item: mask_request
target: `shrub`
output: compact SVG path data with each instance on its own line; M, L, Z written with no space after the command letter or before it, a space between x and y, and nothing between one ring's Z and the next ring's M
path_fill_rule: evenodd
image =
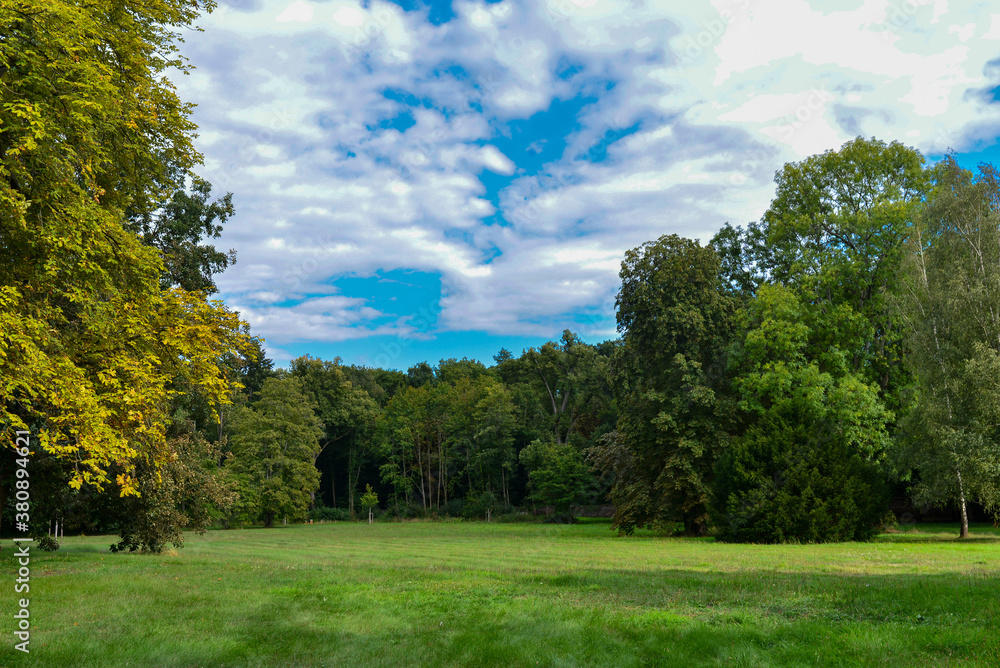
M35 546L42 550L51 552L59 549L60 545L56 539L48 535L36 537L34 541Z
M351 519L348 509L326 507L320 503L317 504L309 513L309 518L315 521L348 521Z
M444 509L445 514L450 517L463 517L464 501L459 498L454 498L449 500Z
M570 506L578 501L588 477L588 470L575 446L537 439L524 448L519 456L521 462L529 472L529 480L530 498L538 503L554 506L557 511L563 513L568 512Z
M717 538L723 541L759 543L807 543L867 540L880 531L888 504L887 491L878 465L851 451L850 445L839 438L823 438L797 425L784 433L774 428L766 433L751 433L736 443L719 462L715 485L714 523L719 531Z
M486 491L481 493L471 492L467 495L462 510L462 517L465 519L485 519L489 509L491 515L502 512L503 508L500 502L491 491Z
M387 516L397 520L406 519L412 519L426 516L425 512L421 506L413 503L406 504L397 502L391 506L387 507L386 512Z

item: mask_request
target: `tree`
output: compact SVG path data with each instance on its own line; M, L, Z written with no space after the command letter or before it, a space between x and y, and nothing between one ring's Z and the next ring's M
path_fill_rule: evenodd
M539 503L553 506L556 513L566 513L572 504L576 502L583 490L588 471L579 452L569 444L550 441L535 440L520 452L520 460L528 471L531 491L530 498Z
M423 434L422 417L426 401L427 389L423 387L417 388L407 386L387 403L385 410L378 422L377 435L377 448L383 462L380 467L380 477L384 484L391 485L397 498L401 494L409 504L411 494L421 477L423 471L416 464L417 458L416 453L423 445L422 440ZM423 498L423 481L420 485Z
M339 446L342 452L333 454L327 458L327 467L334 507L336 506L336 472L338 459L345 462L349 509L353 517L355 492L362 467L367 459L372 433L379 408L368 392L354 386L342 370L339 358L332 361L323 361L306 355L290 362L290 373L301 380L303 389L316 406L316 414L323 424L324 434L313 462L319 462L321 456L331 444ZM346 455L338 458L336 454Z
M885 424L893 417L879 400L876 387L865 383L850 371L847 352L816 345L819 322L828 317L815 305L803 304L791 290L782 286L763 285L745 312L744 335L732 358L744 427L720 458L713 483L713 518L721 540L770 543L791 541L814 542L868 539L878 529L888 508L883 467L889 439Z
M183 547L183 529L204 533L207 526L229 508L236 501L235 482L218 464L222 457L221 444L208 442L196 431L172 438L169 442L171 453L164 464L157 466L155 462L144 461L139 464L137 477L140 495L121 498L112 504L112 513L117 519L117 527L121 540L111 546L112 552L138 550L159 553L170 543L177 548Z
M615 465L616 480L610 496L617 507L613 525L626 534L637 526L683 522L687 534L703 534L707 527L707 509L712 471L718 452L725 445L733 406L726 398L726 350L731 336L734 302L721 278L719 259L713 249L671 234L627 252L621 271L622 285L616 301L618 325L623 340L614 357L614 381L619 407L618 436L603 440L599 447L612 449L604 455L591 450L596 462Z
M476 447L475 456L483 491L491 493L496 488L506 506L511 505L509 487L509 481L516 465L516 455L514 448L515 408L511 397L504 385L490 378L480 378L473 417L475 429L472 440Z
M236 251L220 252L214 246L201 243L203 239L218 238L226 221L233 215L232 193L228 193L219 200L209 203L212 186L208 181L193 174L187 175L191 186L186 188L185 175L175 166L167 166L168 182L182 184L167 200L154 204L155 208L132 212L125 226L140 238L143 243L159 250L164 267L161 277L161 288L176 286L191 292L203 291L209 294L218 292L212 275L221 272L236 261Z
M303 519L308 511L312 497L319 485L319 473L313 464L323 436L322 423L314 413L315 405L306 395L298 377L287 377L267 379L257 401L248 407L240 409L233 417L231 440L232 457L226 462L240 481L239 511L251 519L263 519L265 526L270 527L279 516L294 520Z
M730 291L741 303L752 299L758 288L769 279L771 269L775 266L775 248L768 243L766 225L760 221L752 221L744 228L740 226L734 227L728 223L712 238L710 245L716 252L720 261L720 271Z
M362 495L360 500L362 505L366 507L368 511L368 523L371 524L373 520L373 513L372 508L378 504L378 497L376 492L372 488L370 484L366 484L366 492Z
M133 464L147 456L162 464L170 454L165 432L173 380L183 375L216 406L228 402L232 386L218 364L223 353L243 347L238 318L219 305L181 290L160 291L162 265L154 249L146 247L124 227L125 210L147 210L161 198L169 181L166 163L187 171L201 158L190 144L194 126L163 73L170 68L187 69L177 52L175 29L189 26L200 11L214 4L197 0L167 0L139 5L102 0L85 4L63 0L20 0L0 5L0 330L0 422L8 448L16 429L32 429L44 451L76 463L71 485L104 485L113 466L122 494L138 493Z
M426 362L421 362L407 370L408 383L412 387L421 387L433 383L434 379L434 369Z
M599 356L593 347L582 342L577 335L565 329L559 342L548 341L538 349L530 348L523 354L522 359L542 404L550 413L552 434L556 443L566 443L577 427L578 420L592 407L591 403L600 396L606 374L605 360Z
M928 192L929 182L920 153L897 142L888 143L860 138L845 143L838 151L831 150L796 163L788 163L775 175L776 195L762 219L763 230L748 229L749 256L770 281L793 287L804 299L821 301L828 308L847 306L862 317L854 321L855 329L841 331L840 348L851 353L850 362L852 371L879 385L881 396L891 409L900 409L900 392L909 382L903 362L902 332L885 297L895 289L904 248L917 212Z
M1000 177L991 165L981 165L978 177L960 167L950 155L935 168L935 188L910 242L902 287L896 304L907 327L907 342L913 353L907 359L917 379L914 407L906 421L901 456L904 469L918 471L913 491L917 503L956 503L961 511L960 537L968 537L967 501L978 501L993 509L1000 507L1000 375L1000 221Z

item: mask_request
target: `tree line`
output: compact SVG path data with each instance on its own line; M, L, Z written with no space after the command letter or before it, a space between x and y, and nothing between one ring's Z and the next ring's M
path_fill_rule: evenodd
M230 193L213 201L210 184L193 172L201 159L191 143L195 127L162 73L187 68L175 39L211 2L168 0L150 5L21 0L0 6L0 370L0 422L5 446L12 450L17 430L32 432L33 530L55 517L70 530L117 533L116 549L158 549L182 542L181 530L355 515L361 495L390 515L484 517L532 504L565 512L574 503L613 503L613 526L626 535L641 526L747 542L864 540L886 523L890 489L905 489L917 504L954 504L962 513L961 536L968 535L968 503L997 509L1000 407L1000 178L990 164L966 171L950 155L932 166L912 147L862 138L779 170L774 200L758 222L722 228L707 244L669 234L625 253L615 307L620 338L590 345L571 332L519 354L501 349L490 366L466 358L419 364L403 372L302 357L277 370L245 322L215 298L214 276L237 259L211 245L234 210ZM0 508L10 521L13 459L0 459Z

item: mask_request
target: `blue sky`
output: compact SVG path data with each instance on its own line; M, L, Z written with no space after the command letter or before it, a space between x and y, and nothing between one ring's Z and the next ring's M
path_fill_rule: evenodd
M488 362L502 346L517 352L573 330L592 343L615 337L613 304L623 252L668 232L706 240L726 222L740 224L760 217L773 194L773 174L785 163L833 148L858 135L903 141L934 158L953 148L965 165L999 159L1000 16L989 3L951 0L812 1L717 0L685 3L638 0L467 1L221 0L215 12L200 19L201 32L185 33L183 51L196 70L174 78L181 98L194 103L205 175L220 193L233 191L237 214L227 225L220 246L238 250L238 262L218 279L221 296L249 322L278 364L304 354L402 370L419 361L468 356Z

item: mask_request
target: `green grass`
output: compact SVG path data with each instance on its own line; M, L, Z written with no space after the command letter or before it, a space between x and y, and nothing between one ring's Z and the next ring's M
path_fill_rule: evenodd
M175 555L115 555L107 552L112 537L67 538L58 553L31 553L31 655L13 650L14 562L9 540L0 555L4 573L0 665L103 666L641 666L883 665L894 666L1000 665L1000 531L974 526L971 540L957 541L955 527L931 526L884 536L873 542L802 546L755 546L716 544L710 539L663 538L648 533L619 539L604 522L564 525L413 522L369 525L347 523L214 532L188 536L186 546Z

